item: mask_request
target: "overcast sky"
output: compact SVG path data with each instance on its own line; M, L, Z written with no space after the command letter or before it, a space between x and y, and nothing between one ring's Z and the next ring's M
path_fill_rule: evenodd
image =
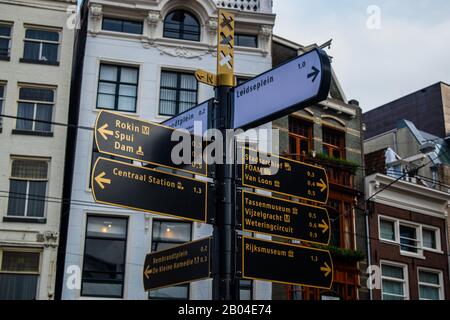
M450 0L444 0L280 0L274 0L274 11L277 15L275 34L304 45L314 43L321 44L333 38L332 50L327 50L333 58L333 65L347 98L359 100L363 109L367 111L376 107L440 81L450 83ZM381 29L371 29L367 28L367 21L374 16L367 13L368 7L372 5L379 6L381 15ZM370 19L372 27L377 20Z

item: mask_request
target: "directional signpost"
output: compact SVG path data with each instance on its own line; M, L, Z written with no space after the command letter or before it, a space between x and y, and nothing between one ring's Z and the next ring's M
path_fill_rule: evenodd
M326 100L330 89L331 81L331 70L330 61L326 53L320 49L315 49L259 76L242 84L234 89L234 129L254 127L271 121L292 113L321 101Z
M158 166L166 167L205 176L209 173L206 164L201 160L202 150L202 143L200 142L198 147L192 146L191 154L193 155L191 164L174 164L172 160L172 151L179 141L172 141L172 135L175 129L144 121L114 113L103 111L97 117L95 128L95 138L98 149L101 153L146 163ZM194 139L187 133L180 132L179 135L184 139Z
M240 173L240 177L242 181L242 186L247 187L256 188L306 200L314 201L318 203L325 204L328 199L329 190L327 174L324 168L311 165L281 157L271 156L273 158L278 160L267 163L268 156L251 149L244 148L242 155L243 158Z
M242 230L248 232L253 232L290 239L325 245L329 244L331 235L329 214L325 208L303 204L291 201L278 199L249 192L242 191L237 199L241 199L240 210L238 210L242 223Z
M149 254L145 259L143 277L144 287L146 291L158 289L166 287L173 286L209 278L211 273L211 238L200 240L159 252Z
M197 70L195 74L196 79L200 82L207 85L212 86L217 86L218 80L217 82L217 77L216 75L206 71L202 70Z
M170 127L174 129L183 129L189 131L192 135L196 135L203 136L204 132L212 128L213 99L211 99L168 120L163 123L163 125ZM194 126L195 122L201 125L201 132L194 132Z
M207 222L207 214L208 184L204 182L143 167L139 167L113 160L103 158L99 158L94 165L92 176L92 193L96 202L160 215L165 215L196 222Z
M251 279L275 282L292 285L306 286L323 289L331 290L333 279L333 263L329 251L300 246L255 239L243 236L240 248L241 256L240 270L243 279Z

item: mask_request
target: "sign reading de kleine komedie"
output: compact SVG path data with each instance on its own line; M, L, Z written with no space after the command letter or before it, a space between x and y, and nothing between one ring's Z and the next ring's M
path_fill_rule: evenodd
M293 285L306 286L330 290L333 280L333 264L330 252L325 250L274 242L246 237L242 237L240 246L241 254L237 265L243 279L250 279L267 281Z
M200 240L159 252L148 254L144 264L143 277L144 287L146 291L158 289L166 287L178 285L204 279L209 278L211 273L211 238Z
M327 203L329 191L327 174L324 168L311 165L281 157L273 156L269 157L252 149L245 148L242 154L242 170L239 170L240 178L244 187L256 188L306 200L314 201L323 204ZM271 160L276 159L277 161Z
M239 86L234 89L234 129L255 127L255 126L266 123L292 113L306 107L327 99L331 83L331 71L330 60L327 54L323 50L315 49L284 64L258 76Z
M296 202L278 199L249 192L241 191L241 200L240 211L243 231L252 232L296 240L304 241L324 245L328 245L331 237L330 228L330 221L327 209L308 205Z
M92 176L92 191L95 202L151 213L170 216L186 220L206 223L207 217L208 183L173 174L166 173L153 169L135 166L110 159L99 158L94 165Z
M189 164L174 164L172 158L172 152L175 146L179 145L179 141L172 141L172 134L175 129L153 123L140 120L112 112L102 111L97 118L95 128L95 135L97 147L99 152L106 154L159 166L171 168L199 175L207 176L207 165L201 160L202 150L202 142L192 144L191 157L193 161ZM189 134L180 132L181 139L192 139L189 141L196 141Z

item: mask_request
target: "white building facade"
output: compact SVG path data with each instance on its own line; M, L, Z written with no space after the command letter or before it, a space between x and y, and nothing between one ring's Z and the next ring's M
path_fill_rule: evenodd
M56 263L59 238L59 229L67 128L51 124L55 122L63 124L67 123L69 107L73 48L75 31L67 22L70 10L76 8L76 0L0 0L0 111L5 117L0 119L0 300L9 299L45 300L54 298Z
M87 31L80 97L78 126L92 128L100 110L110 110L160 123L214 96L213 88L197 83L194 74L197 69L216 72L217 25L218 6L230 9L236 13L236 35L235 72L239 81L255 76L272 67L271 40L275 17L272 13L272 0L232 1L192 0L141 0L129 1L99 0L85 1L83 7L86 13ZM66 248L62 299L93 299L97 298L114 299L212 299L212 280L201 281L186 285L146 293L143 288L142 277L145 256L152 251L157 251L177 244L207 237L212 234L212 227L205 224L189 223L160 216L94 204L90 188L90 174L93 161L100 155L93 147L94 142L93 131L80 128L77 135ZM241 299L271 299L271 285L263 282L242 282Z

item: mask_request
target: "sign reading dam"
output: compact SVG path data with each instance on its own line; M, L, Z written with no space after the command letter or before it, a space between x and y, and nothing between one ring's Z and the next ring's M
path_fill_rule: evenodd
M125 116L115 113L105 111L101 111L97 118L95 128L95 138L98 150L101 153L159 166L172 168L200 175L207 175L207 166L202 160L202 152L203 146L201 140L196 143L191 144L191 162L186 164L174 164L172 158L172 152L177 145L182 141L198 141L187 132L178 132L179 141L172 141L172 135L175 129Z
M333 280L333 265L331 256L329 251L299 246L243 237L241 240L241 260L237 268L241 268L242 278L275 282L286 284L312 287L329 290L331 288Z
M194 281L205 279L210 277L211 269L211 238L200 240L159 252L148 254L145 261L143 275L144 287L146 291L187 283Z
M312 206L296 202L278 199L248 192L242 190L241 195L241 208L240 212L242 220L242 227L243 231L259 233L274 236L290 239L304 241L325 245L329 244L331 235L329 214L326 209L320 207Z
M206 182L196 180L147 168L135 166L117 161L103 158L98 158L94 166L92 176L92 191L95 202L110 205L151 213L170 216L192 221L207 222L207 198L208 186Z
M329 188L327 175L325 169L323 168L276 156L268 156L251 149L244 148L242 154L242 170L238 170L244 187L256 188L289 196L325 204L328 199Z

